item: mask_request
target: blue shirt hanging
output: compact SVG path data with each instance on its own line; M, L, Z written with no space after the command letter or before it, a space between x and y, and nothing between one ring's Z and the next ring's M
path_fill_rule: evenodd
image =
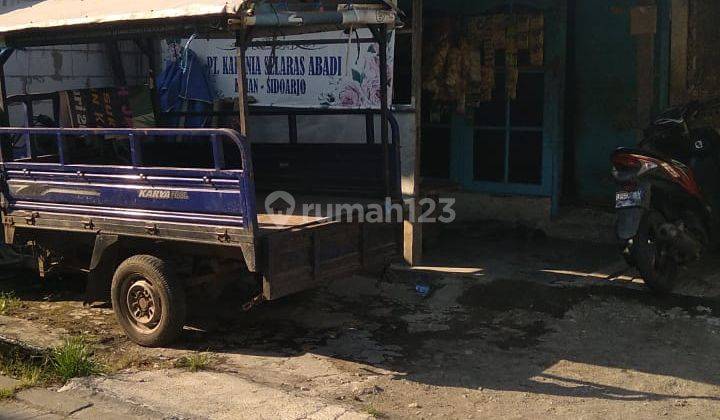
M163 112L209 113L213 110L214 90L208 77L206 69L195 53L186 46L176 60L168 60L165 69L158 78L158 84L161 108ZM184 125L182 116L173 116L166 119L166 123L172 127L197 128L207 127L211 120L210 116L193 115L184 117Z

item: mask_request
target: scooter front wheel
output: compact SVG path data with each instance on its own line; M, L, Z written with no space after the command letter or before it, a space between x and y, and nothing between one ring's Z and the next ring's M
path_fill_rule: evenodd
M670 254L666 246L661 245L657 240L659 228L666 222L662 214L651 210L643 216L637 234L634 239L632 251L633 259L647 287L653 292L659 294L667 294L673 290L678 274L678 262Z

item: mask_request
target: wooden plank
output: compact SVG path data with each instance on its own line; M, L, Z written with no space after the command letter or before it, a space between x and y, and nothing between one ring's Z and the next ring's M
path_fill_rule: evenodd
M352 275L366 269L377 271L393 256L397 254L398 243L394 234L397 225L387 224L366 224L365 245L362 240L363 230L360 224L333 222L319 225L272 233L263 237L265 246L262 271L263 275L263 292L266 299L272 300L317 287L339 278ZM363 246L366 252L363 256Z
M687 101L688 97L688 42L689 20L689 0L672 0L671 7L671 35L670 80L670 105L678 105Z
M122 56L117 41L108 41L106 44L107 54L111 71L113 78L114 84L116 87L127 86L127 80L125 70L123 65Z
M636 49L636 68L637 88L636 119L637 125L636 135L639 140L643 135L643 128L647 126L652 114L655 95L655 79L656 75L655 58L655 39L657 15L657 9L653 0L641 0L631 10L631 33L634 37Z
M317 287L328 281L343 275L350 275L360 269L360 255L355 238L359 235L359 229L357 224L330 223L268 235L265 239L269 245L266 249L263 285L265 299L272 300Z
M631 35L654 35L657 31L657 7L654 5L649 5L645 6L637 6L632 8L630 13L631 21Z

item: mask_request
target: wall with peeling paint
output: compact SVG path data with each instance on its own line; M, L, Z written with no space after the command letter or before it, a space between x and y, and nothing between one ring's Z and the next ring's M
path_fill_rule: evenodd
M112 74L104 46L100 45L75 45L54 47L32 48L22 51L16 51L5 66L8 95L46 93L70 89L113 86ZM147 63L133 43L121 43L121 48L128 85L145 84ZM1 0L0 5L0 14L19 8L29 6L38 1L18 0ZM23 111L20 106L10 107L11 122L16 125L23 120ZM52 115L48 104L40 104L37 112Z

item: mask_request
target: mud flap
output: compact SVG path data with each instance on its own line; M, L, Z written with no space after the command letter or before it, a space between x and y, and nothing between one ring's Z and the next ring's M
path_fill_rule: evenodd
M116 267L118 252L118 235L97 234L96 238L89 270L84 303L88 305L94 302L101 301L109 299L109 294L112 276Z
M642 218L646 210L642 207L635 207L633 208L626 208L617 210L617 215L616 232L619 239L623 241L626 241L636 236L638 232Z

